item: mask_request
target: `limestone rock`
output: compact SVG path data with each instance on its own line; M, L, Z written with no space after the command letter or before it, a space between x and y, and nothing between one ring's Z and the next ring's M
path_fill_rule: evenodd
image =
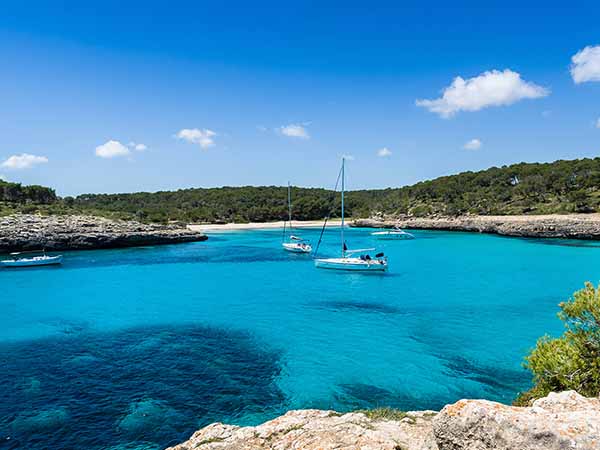
M433 412L409 413L405 419L398 421L368 419L363 413L349 413L341 415L333 411L309 410L297 410L255 427L239 427L217 423L212 424L198 431L187 441L169 450L246 450L269 449L283 450L287 449L320 450L338 449L342 450L437 450L433 437L431 423Z
M292 449L323 450L493 450L600 450L600 399L583 397L572 390L537 399L531 407L513 407L485 400L462 400L447 406L439 413L430 411L410 412L400 420L381 420L368 417L361 413L339 414L333 411L307 410L291 411L280 417L255 427L243 427L214 423L196 432L189 440L169 450L256 450L261 449L284 450Z
M356 227L389 228L397 225L403 228L478 232L520 237L585 239L600 240L600 214L571 214L569 215L531 215L509 216L474 216L444 217L389 217L383 218L361 219L354 221L351 225Z
M64 250L114 248L177 243L184 242L201 241L207 239L204 234L173 225L143 224L133 221L117 221L98 217L77 215L65 216L47 216L19 214L0 218L0 252L47 249L48 250Z
M434 434L440 450L568 450L600 450L600 399L585 398L573 391L566 391L543 398L534 402L532 407L512 407L485 400L461 400L454 404L445 406L433 421Z

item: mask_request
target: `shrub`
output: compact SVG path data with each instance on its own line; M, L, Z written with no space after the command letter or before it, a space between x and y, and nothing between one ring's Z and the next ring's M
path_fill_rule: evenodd
M585 396L598 396L600 392L600 286L596 289L589 281L583 289L575 293L572 299L559 305L561 310L557 316L564 322L566 330L558 339L545 336L538 340L537 345L526 358L525 366L533 373L534 386L528 391L519 395L514 404L521 405L528 405L532 400L545 396L552 391L575 390Z

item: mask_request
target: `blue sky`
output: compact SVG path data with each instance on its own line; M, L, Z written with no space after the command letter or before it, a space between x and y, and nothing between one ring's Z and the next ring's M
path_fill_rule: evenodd
M121 192L229 185L275 185L332 186L342 153L354 156L348 167L348 186L354 188L400 186L436 176L522 161L547 161L597 156L600 152L600 23L599 2L573 2L561 6L544 3L504 2L482 6L482 2L431 2L425 7L416 2L235 2L95 2L52 2L5 3L0 20L0 176L12 181L49 185L63 195L91 192ZM571 59L581 51L577 65Z

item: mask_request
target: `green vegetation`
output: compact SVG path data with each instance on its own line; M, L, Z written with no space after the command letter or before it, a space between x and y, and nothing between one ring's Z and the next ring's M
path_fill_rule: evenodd
M18 183L13 183L0 180L0 202L23 204L35 204L46 205L56 202L58 198L54 190L52 189L36 185L24 186Z
M532 371L534 384L533 388L519 396L514 403L518 405L527 405L533 400L544 396L553 391L575 390L582 395L596 398L600 393L600 285L597 289L590 283L586 283L585 288L575 293L572 299L559 305L561 310L557 316L564 322L566 330L562 336L555 339L545 336L538 340L537 345L526 359L526 367Z
M398 421L410 416L405 412L397 409L386 407L379 408L359 410L355 411L355 412L363 414L370 419L377 420L394 420Z
M568 213L573 212L586 213L600 211L600 158L546 163L523 163L442 177L399 188L351 191L347 195L347 212L349 216L367 217L378 213L415 216L480 214L487 215ZM133 218L146 222L166 222L170 220L189 222L257 222L281 220L287 216L286 203L287 195L285 187L234 187L187 189L167 192L119 194L86 194L75 197L57 198L53 190L37 186L23 186L13 183L0 182L0 215L20 211L53 214L82 213L124 218ZM332 217L338 217L340 212L339 197L326 189L293 188L293 215L296 220L313 220L322 218L330 212Z

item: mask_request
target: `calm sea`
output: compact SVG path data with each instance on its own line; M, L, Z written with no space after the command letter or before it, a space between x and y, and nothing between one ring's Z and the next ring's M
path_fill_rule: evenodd
M155 449L187 439L195 429L214 421L254 425L294 408L329 408L341 411L386 406L404 409L435 409L463 397L484 398L508 402L529 385L530 377L521 365L524 356L541 334L559 334L562 326L556 317L557 305L587 280L597 283L600 278L600 248L598 244L575 241L527 240L475 234L417 231L415 241L375 242L364 228L347 231L348 247L371 247L374 243L390 257L390 271L385 276L344 273L315 269L310 257L281 251L281 230L214 233L207 242L160 247L66 253L63 267L0 271L0 444L3 448L54 449ZM321 250L322 255L338 254L339 230L327 230ZM300 234L316 242L320 230L304 230Z

